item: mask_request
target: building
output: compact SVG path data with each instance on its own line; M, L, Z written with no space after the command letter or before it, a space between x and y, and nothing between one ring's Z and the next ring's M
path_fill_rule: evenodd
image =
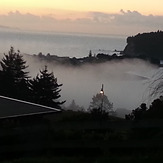
M23 117L39 115L50 114L58 112L61 112L61 110L50 107L45 106L33 103L20 100L19 100L12 98L1 96L0 97L0 119L5 119L12 118Z

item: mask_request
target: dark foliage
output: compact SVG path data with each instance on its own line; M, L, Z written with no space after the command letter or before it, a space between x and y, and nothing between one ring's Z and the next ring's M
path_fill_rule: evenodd
M161 98L159 99L155 99L151 104L148 110L148 108L147 108L145 103L143 103L136 109L132 111L132 113L125 116L126 120L137 120L152 119L163 119L163 100L162 102Z
M147 110L147 107L145 103L143 103L139 106L141 107L139 107L134 110L132 110L131 114L129 114L125 116L126 120L139 120L143 119L145 114Z
M39 104L50 106L50 107L61 108L60 105L61 105L65 102L60 102L58 99L61 97L59 93L60 93L61 89L58 88L62 86L62 84L57 84L57 78L54 77L53 73L49 73L47 69L47 67L46 65L44 69L40 71L40 75L38 75L32 80L30 80L30 89L31 93L32 101Z
M0 145L1 143L0 158L1 162L6 159L6 163L9 162L90 162L128 162L135 162L133 163L142 162L162 162L163 146L162 139L163 128L144 126L142 122L138 125L129 121L125 121L121 119L112 120L112 118L106 121L100 123L92 119L87 113L67 111L60 114L56 114L40 117L40 120L34 121L30 117L30 122L27 118L27 123L24 124L24 118L15 123L10 121L1 124L1 138ZM5 127L7 123L9 127Z
M158 63L160 59L163 59L163 49L162 45L163 39L163 33L162 31L158 31L156 32L146 33L135 35L137 36L128 37L127 40L127 45L124 50L124 53L126 56L137 57L144 59L148 59L153 62L156 63L156 62Z
M97 108L94 108L90 110L91 115L93 119L98 120L105 120L109 118L109 113L104 110L101 109L101 107Z
M148 110L147 109L146 118L150 118L151 120L151 118L160 119L161 118L162 120L163 116L163 101L160 99L155 99L152 103Z
M123 55L122 57L122 51L120 52L119 50L120 55L121 54L119 57L116 53L112 55L111 55L108 53L102 53L102 52L92 55L92 52L91 49L88 55L88 56L80 58L72 57L74 58L66 57L62 57L54 55L49 55L51 54L44 55L41 53L37 54L39 55L34 55L34 57L36 57L41 60L45 60L49 62L53 62L52 61L56 63L57 64L59 64L69 66L81 66L85 64L96 64L103 63L109 61L116 60L118 60L116 61L124 59Z
M28 72L25 71L28 66L26 66L26 61L24 61L23 57L20 53L20 51L15 52L13 47L11 47L8 53L9 54L4 54L4 56L1 62L0 62L2 69L2 71L0 71L0 80L1 84L0 89L2 95L18 98L22 99L26 99L28 92L28 76Z
M62 84L57 84L57 78L54 77L53 73L48 73L47 67L46 66L44 70L40 71L40 75L37 75L32 81L28 75L29 72L25 71L28 66L26 66L26 61L24 61L23 57L20 53L20 51L15 52L13 47L11 47L8 53L9 54L4 54L4 56L0 62L2 69L0 72L0 84L1 82L0 89L0 94L4 96L15 98L40 104L53 107L60 108L60 105L64 103L65 102L60 102L58 99L60 98L60 94L59 94L61 90L58 88L62 86Z
M105 114L109 114L107 115L111 114L109 115L113 114L113 103L111 103L106 95L99 93L98 93L92 97L92 101L90 103L89 109L91 113L96 114L102 115Z

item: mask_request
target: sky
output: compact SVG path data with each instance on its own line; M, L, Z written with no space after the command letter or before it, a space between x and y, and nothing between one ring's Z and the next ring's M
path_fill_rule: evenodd
M163 9L162 11L163 1L161 0L150 1L148 0L88 0L36 0L1 0L0 3L1 8L0 13L0 28L14 28L26 30L47 31L70 32L90 33L103 34L112 34L129 35L144 32L162 30L163 26Z

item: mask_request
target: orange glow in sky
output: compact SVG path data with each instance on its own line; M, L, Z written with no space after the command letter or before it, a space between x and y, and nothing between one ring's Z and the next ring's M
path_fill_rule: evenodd
M163 12L162 8L163 4L163 0L99 0L0 0L0 4L1 8L0 13L0 26L12 27L20 29L42 31L77 32L90 33L127 34L140 33L146 31L155 31L163 29L163 25L162 21L163 17Z
M163 15L163 11L162 8L163 4L163 0L157 0L153 1L145 0L27 0L29 1L23 0L1 0L0 3L1 8L1 12L5 13L5 12L18 10L21 12L29 12L33 14L51 14L60 10L81 11L95 11L111 13L116 13L120 11L121 9L126 10L135 10L143 14L154 14Z

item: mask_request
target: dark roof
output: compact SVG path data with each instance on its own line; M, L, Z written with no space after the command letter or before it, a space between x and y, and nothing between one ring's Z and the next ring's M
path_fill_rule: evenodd
M0 119L10 118L15 117L28 116L33 115L46 114L51 113L60 112L61 110L50 107L45 106L33 103L20 100L19 100L12 98L1 96L0 97Z

